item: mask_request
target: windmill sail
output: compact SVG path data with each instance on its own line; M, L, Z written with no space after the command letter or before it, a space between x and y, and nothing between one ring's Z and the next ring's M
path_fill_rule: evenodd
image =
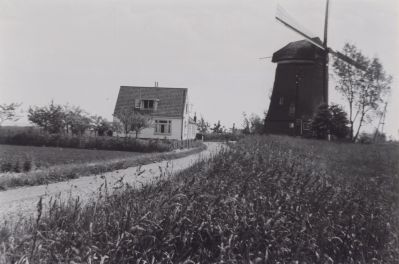
M352 59L345 55L326 46L325 47L326 42L327 38L327 32L325 32L324 40L325 42L324 44L318 43L314 41L315 37L311 37L313 34L310 33L290 16L287 11L286 11L280 6L278 6L275 18L279 22L293 31L305 38L309 42L321 49L324 50L338 58L355 67L364 71L366 71L366 68ZM328 2L327 1L326 20L326 28L327 26ZM324 29L327 30L327 28Z
M341 53L342 52L335 51L330 48L328 48L329 53L330 53L339 59L340 59L353 66L361 70L365 71L367 70L365 66L364 66L347 56Z
M309 42L323 50L325 50L325 47L320 43L318 43L314 41L315 35L311 33L297 22L289 15L287 11L285 11L282 7L278 5L277 8L276 17L275 15L276 20L282 24L305 38Z

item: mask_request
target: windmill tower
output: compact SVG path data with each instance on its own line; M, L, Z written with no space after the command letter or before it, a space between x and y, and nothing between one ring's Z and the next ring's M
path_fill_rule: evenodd
M269 108L265 124L265 128L268 133L276 134L303 135L309 131L309 121L312 117L317 107L322 103L328 103L328 63L330 54L360 69L364 70L362 66L350 58L339 52L335 51L327 46L328 30L329 0L327 0L325 12L324 31L324 36L323 41L317 37L312 37L295 22L285 10L278 6L276 20L295 32L304 37L304 40L292 42L274 53L272 57L272 62L277 63L277 66L274 85Z

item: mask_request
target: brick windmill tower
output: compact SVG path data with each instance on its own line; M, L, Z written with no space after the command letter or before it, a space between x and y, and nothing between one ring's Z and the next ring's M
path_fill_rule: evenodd
M294 26L295 22L287 22L294 20L279 6L275 19L306 39L292 42L274 53L272 58L272 62L277 63L276 75L269 108L265 123L266 132L274 134L303 135L309 132L309 122L318 106L322 103L328 103L328 69L329 53L346 62L354 66L363 70L362 66L343 54L335 51L327 46L329 0L326 3L324 34L324 41L317 37L313 38L302 30L298 29L300 26Z

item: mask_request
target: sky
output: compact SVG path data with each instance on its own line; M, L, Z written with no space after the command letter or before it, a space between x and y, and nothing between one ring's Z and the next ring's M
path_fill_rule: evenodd
M242 125L242 113L262 115L269 105L269 98L273 85L276 65L270 59L263 59L292 41L301 40L300 36L276 22L275 17L277 4L282 6L301 24L316 36L323 36L325 0L147 0L0 0L0 103L20 102L25 111L32 105L46 105L53 99L55 103L77 105L91 113L111 119L119 89L121 85L152 86L156 80L160 87L188 87L190 100L196 113L213 124L219 120L227 127ZM399 139L399 120L396 116L399 110L399 2L395 0L330 0L329 46L338 50L347 42L353 43L368 57L379 57L385 69L394 79L386 120L385 133ZM330 102L345 103L334 89L333 78L330 83ZM23 125L29 123L23 118L16 124Z

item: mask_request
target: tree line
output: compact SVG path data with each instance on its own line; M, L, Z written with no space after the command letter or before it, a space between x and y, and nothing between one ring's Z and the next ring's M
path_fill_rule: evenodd
M120 124L108 121L107 119L97 115L91 115L87 112L78 106L64 105L57 104L52 101L48 105L42 106L30 106L27 112L27 118L32 123L43 129L43 131L52 134L62 134L83 135L86 131L91 130L97 135L101 136L106 135L112 135L112 132L120 129ZM0 104L0 126L6 121L17 121L20 117L17 112L17 111L21 104L15 103Z

